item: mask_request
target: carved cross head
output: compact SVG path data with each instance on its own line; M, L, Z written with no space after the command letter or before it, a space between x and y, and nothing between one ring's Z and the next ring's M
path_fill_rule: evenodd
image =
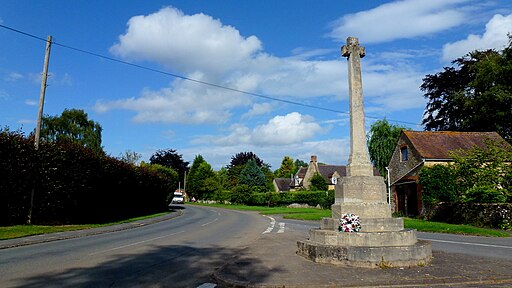
M347 40L347 44L342 46L342 56L349 58L351 54L358 55L362 59L365 55L365 49L363 46L359 46L359 43L358 38L354 37L348 37Z

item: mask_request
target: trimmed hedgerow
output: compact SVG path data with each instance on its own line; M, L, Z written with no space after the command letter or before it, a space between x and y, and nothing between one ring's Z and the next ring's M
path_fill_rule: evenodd
M5 129L0 132L0 225L26 224L29 211L32 188L34 190L32 224L100 223L114 221L146 214L160 212L167 209L166 200L167 196L177 185L177 175L170 173L159 173L157 169L135 166L95 152L71 141L47 142L40 143L38 151L34 149L33 140L26 137L21 132L13 132Z

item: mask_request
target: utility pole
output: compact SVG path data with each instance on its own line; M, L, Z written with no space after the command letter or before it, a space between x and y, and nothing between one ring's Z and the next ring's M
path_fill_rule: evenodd
M45 93L47 85L48 69L50 54L52 40L52 36L48 36L46 43L46 50L43 69L41 86L40 93L40 97L38 115L35 134L35 147L37 151L39 144L40 134L44 103Z
M44 61L40 94L40 99L38 112L38 116L36 125L35 138L35 150L38 150L39 146L40 134L44 103L45 93L47 85L48 69L50 54L52 40L52 36L48 35L46 43L46 48ZM30 204L28 217L27 224L32 224L32 214L34 198L35 190L35 182L32 187L30 198Z

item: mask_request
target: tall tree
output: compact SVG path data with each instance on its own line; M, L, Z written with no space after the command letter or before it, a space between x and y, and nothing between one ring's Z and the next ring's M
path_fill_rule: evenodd
M289 156L285 156L282 161L280 166L275 172L275 177L280 178L290 178L290 175L294 174L295 169L296 170L293 159Z
M207 163L201 155L197 155L194 160L187 178L187 193L191 196L200 199L208 199L214 193L220 189L219 181L216 174L211 167L211 164Z
M87 147L98 153L104 153L101 144L101 136L102 128L100 124L92 120L88 120L88 115L83 110L75 109L65 109L60 116L45 116L42 118L41 139L45 141L53 141L70 140L79 143L85 147Z
M240 173L240 183L243 184L253 187L257 186L266 187L266 180L265 175L254 159L250 159L244 166Z
M183 183L184 176L188 169L189 162L183 160L182 155L177 153L175 149L169 149L165 150L157 150L149 159L151 164L157 164L171 168L178 172L180 182Z
M371 160L373 164L379 171L380 175L386 176L387 174L386 168L390 161L399 137L401 132L405 127L390 124L386 119L375 121L371 126L368 137L368 148Z
M262 161L257 155L252 152L240 152L233 156L232 156L230 164L226 166L228 173L228 184L229 188L234 187L240 183L240 174L244 167L250 160L254 160L257 166L261 168L267 179L268 184L269 182L270 184L273 178L273 174L270 170L270 166Z
M496 131L510 143L512 139L512 34L509 34L509 42L507 47L500 51L493 50L479 51L473 51L463 57L455 59L452 63L456 67L445 67L443 71L433 75L426 75L420 89L425 92L424 96L428 101L424 114L423 124L426 130L483 131Z

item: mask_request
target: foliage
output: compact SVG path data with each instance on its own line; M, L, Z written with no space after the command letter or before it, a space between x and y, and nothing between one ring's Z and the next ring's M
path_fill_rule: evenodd
M102 138L101 136L102 128L99 123L93 121L88 119L88 115L83 110L75 109L65 109L60 116L43 116L41 124L41 140L52 142L64 140L71 140L98 153L104 153L101 144Z
M248 203L251 196L252 190L248 185L244 184L239 184L241 185L238 185L232 189L231 197L230 201L233 203L238 204L243 204Z
M292 158L288 156L285 156L282 161L280 166L274 173L276 178L290 178L291 175L295 174L296 168L294 162Z
M368 148L371 160L373 164L378 170L380 174L386 178L387 172L385 168L388 166L401 132L405 127L390 124L386 119L376 121L376 122L371 125L368 140Z
M428 99L423 122L426 130L476 131L496 131L508 141L512 142L512 35L509 34L509 45L501 51L490 50L469 52L466 56L456 59L452 62L457 67L445 67L443 71L433 75L426 75L420 88L425 92L424 97Z
M257 155L252 152L240 152L233 156L232 156L230 164L226 166L227 172L227 184L224 188L233 188L240 184L240 175L242 171L246 165L250 160L254 160L265 176L266 182L264 186L268 189L273 189L272 181L274 177L269 165L263 162Z
M132 151L128 150L123 153L122 152L118 158L119 160L129 164L136 165L138 161L142 158L142 156L141 154L134 151Z
M179 178L181 182L183 180L188 169L189 162L184 161L181 154L178 154L176 150L172 149L168 149L166 150L157 150L149 159L151 164L157 164L171 168L178 172Z
M265 187L266 185L265 175L264 174L254 159L251 159L245 164L243 169L241 170L239 178L239 182L242 184L248 185L250 187L255 187L260 186Z
M187 192L190 197L194 197L198 199L210 199L214 193L220 190L220 185L216 174L211 167L211 165L205 161L201 155L197 155L194 160L187 178Z
M511 202L512 198L512 166L509 164L512 159L512 152L509 146L507 149L506 143L496 143L492 141L486 141L486 148L477 147L464 151L457 151L452 154L454 158L454 163L453 167L457 177L457 185L460 190L459 198L462 202L485 203L498 203Z
M326 182L326 181L322 175L318 173L315 173L312 177L310 181L311 181L311 184L309 189L313 191L324 191L328 190L328 185Z
M301 204L306 204L315 207L319 205L325 209L329 208L334 202L334 193L331 191L327 192L323 191L296 191L292 192L277 192L253 193L248 201L243 204L258 206L284 206L289 205L294 203Z
M172 199L174 191L178 188L178 173L171 168L157 164L142 164L141 166L158 175L161 179L164 184L164 190L167 195L167 203L170 203Z
M430 167L426 166L422 167L419 174L419 183L422 187L422 200L425 205L434 205L440 202L449 202L456 201L457 197L456 192L457 185L456 184L456 175L452 168L453 167L442 165L435 165Z
M138 167L97 153L69 139L63 139L56 142L42 142L36 151L32 140L17 132L12 132L7 130L0 131L0 193L0 225L25 224L29 209L31 192L34 188L34 206L32 216L32 224L103 223L162 211L168 208L165 201L170 180L146 167Z

